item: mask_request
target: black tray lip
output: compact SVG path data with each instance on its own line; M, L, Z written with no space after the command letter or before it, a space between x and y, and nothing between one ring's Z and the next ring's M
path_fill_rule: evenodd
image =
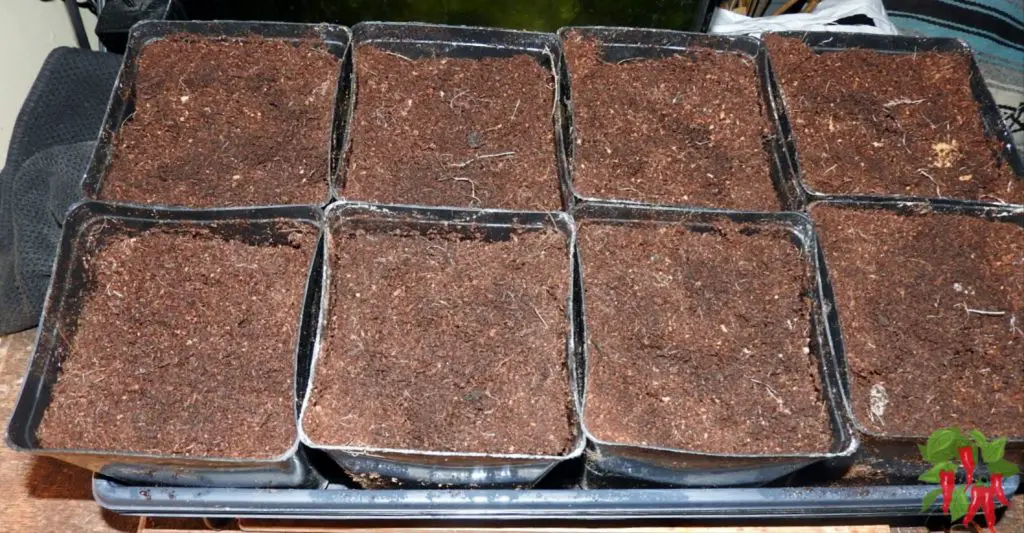
M601 45L647 48L651 47L677 51L684 51L694 48L710 48L717 45L723 46L738 45L736 49L714 50L721 52L739 52L751 56L764 47L760 40L752 36L728 34L715 34L678 30L621 26L594 25L562 26L555 33L563 43L567 34L575 32L598 40Z
M307 386L298 420L298 431L301 442L307 447L333 454L338 453L350 456L369 455L391 460L401 456L406 463L420 457L508 460L517 463L530 462L555 464L582 455L587 442L579 409L582 387L573 370L580 365L575 345L576 315L574 308L574 266L576 258L576 227L572 217L563 211L516 211L497 209L479 209L398 204L382 204L348 201L339 201L330 205L324 214L324 259L322 267L322 289L314 345ZM564 236L567 249L567 261L569 280L566 298L566 315L568 324L565 347L571 398L571 410L576 434L571 448L561 454L537 454L437 451L364 446L335 445L315 442L304 429L304 415L314 387L317 361L322 351L330 307L330 254L333 228L348 216L350 211L359 214L377 214L380 219L442 225L448 224L509 227L516 224L537 230L548 228L554 229Z
M986 138L997 138L1003 145L1002 158L1011 166L1018 180L1024 181L1024 159L1016 148L1012 137L1009 133L976 61L973 51L967 42L960 38L899 35L859 34L818 31L786 31L770 33L783 37L799 39L812 48L815 53L826 53L854 49L862 49L897 55L913 54L919 51L931 51L966 54L970 59L970 67L972 91L984 128ZM929 202L937 205L942 204L1004 207L1017 205L998 200L986 201L940 196L918 196L863 194L839 194L816 191L806 184L800 169L798 141L790 126L789 114L779 77L772 66L769 53L769 79L778 120L786 129L787 135L783 137L781 146L785 164L796 188L796 192L802 197L805 204L830 199L863 199L879 202L895 201L900 202Z
M232 39L247 35L273 40L296 41L300 39L318 37L332 55L339 59L339 76L334 83L330 139L327 148L328 173L326 177L329 185L337 169L338 149L335 142L337 129L347 127L346 101L348 96L343 86L351 48L351 30L346 26L324 23L318 24L228 20L208 21L174 20L145 20L133 25L129 31L126 48L89 163L79 185L85 199L128 207L183 211L190 210L237 209L292 206L301 204L269 204L198 208L183 205L153 204L114 200L100 200L99 195L111 162L114 150L114 136L128 118L124 116L130 106L134 105L134 88L136 80L138 58L148 43L179 33L187 33L209 38ZM329 187L319 206L328 205L334 199ZM123 90L132 93L126 100L122 94Z
M120 513L183 517L282 518L393 520L414 518L418 520L472 520L567 519L578 520L679 518L726 519L756 518L770 520L910 516L938 516L942 514L937 502L930 510L921 511L921 500L935 485L891 485L864 487L717 488L713 489L541 489L518 490L501 489L353 490L280 489L271 491L256 489L209 489L127 486L94 474L92 484L93 498L103 508ZM1005 479L1004 486L1012 493L1020 484L1020 475Z
M553 86L552 116L555 145L555 164L559 181L560 203L563 211L568 211L572 204L571 192L565 189L566 162L565 145L562 137L565 119L561 104L562 77L564 61L561 40L553 33L488 27L409 22L364 21L353 25L349 57L351 65L349 79L347 116L341 145L338 170L332 177L330 186L333 198L340 201L370 202L345 198L344 193L351 147L351 123L355 116L355 108L358 96L355 62L358 49L365 44L383 47L398 45L410 45L425 48L442 47L439 57L459 57L451 51L484 48L518 51L536 57L544 56L549 60ZM425 205L424 207L463 209L475 209L467 206ZM521 209L485 208L491 210L525 211ZM409 35L410 29L416 35Z
M822 272L817 235L810 217L804 213L791 211L771 212L738 211L660 206L656 207L610 202L591 201L577 205L572 214L578 228L588 223L638 222L642 224L681 225L708 225L718 221L730 221L753 227L779 227L800 240L801 251L808 254L809 275L813 277L811 290L817 303L813 306L809 317L820 331L816 340L819 366L818 371L824 387L824 398L829 410L830 427L832 435L829 452L770 454L726 454L604 441L593 435L585 425L586 376L580 401L581 425L589 442L608 450L627 448L673 454L680 457L693 456L727 459L763 460L769 466L773 460L816 461L826 459L850 457L860 448L860 442L849 427L849 421L842 409L842 387L836 380L837 361L826 313L834 306L822 290ZM582 360L589 361L585 310L585 285L582 254L577 250L580 307L577 348L583 353ZM620 210L627 214L626 218L603 216L605 211Z
M60 458L101 458L106 463L122 462L135 465L162 464L186 465L198 468L224 468L286 465L299 454L301 442L298 430L298 405L301 398L297 385L301 381L303 352L307 340L302 338L305 332L313 331L306 323L307 309L301 309L298 318L294 355L292 396L296 419L296 436L289 448L277 456L268 458L241 458L193 456L112 450L46 448L30 444L14 433L15 422L34 411L36 400L30 380L34 368L48 366L52 357L52 347L47 348L45 353L40 352L45 332L54 329L60 318L59 308L71 289L67 286L69 274L60 264L73 260L80 229L90 222L100 218L140 221L155 224L208 225L212 223L270 221L281 220L309 225L318 229L317 244L311 257L303 290L303 307L320 288L314 285L317 256L324 244L323 211L313 206L290 205L286 206L232 208L201 210L176 210L124 206L88 200L83 200L70 207L64 222L61 241L44 302L44 307L23 382L5 432L5 444L15 451ZM24 429L33 433L36 425ZM40 382L37 388L45 386Z
M395 42L428 44L442 44L463 47L505 48L511 50L538 53L548 52L560 48L560 42L553 33L491 27L413 22L365 21L351 26L353 49L368 43L383 42ZM418 38L410 38L407 30L416 30ZM486 42L490 38L499 42Z
M844 330L842 326L840 304L835 298L831 274L827 261L827 253L820 241L820 232L816 231L820 270L820 288L832 304L826 315L827 329L834 352L838 383L845 416L856 432L862 435L865 440L900 444L909 447L925 443L929 435L896 435L878 432L867 429L856 414L853 403L848 360L845 349ZM813 201L808 205L807 216L813 221L813 210L818 207L829 207L856 210L884 210L909 215L938 216L967 216L985 219L993 223L1016 224L1024 229L1024 209L1017 206L938 203L921 200L917 201L897 200L879 201L872 199L841 197L832 197L828 199ZM1007 436L1009 444L1017 446L1024 445L1024 436Z
M797 193L794 176L782 140L792 136L788 123L779 120L767 52L762 40L746 35L709 34L675 30L613 26L565 26L556 31L564 52L567 35L573 33L596 39L603 48L612 47L663 50L679 52L695 49L707 49L722 53L736 53L753 62L760 100L765 117L772 129L762 148L769 157L767 164L778 208L764 212L775 213L803 208L803 202ZM728 212L740 211L734 208L718 208L713 205L679 204L583 196L575 189L573 177L574 167L575 127L574 103L572 97L572 69L567 60L562 60L565 70L562 77L565 87L562 92L565 121L563 134L565 145L566 167L564 188L572 195L573 203L616 203L647 207L668 207Z

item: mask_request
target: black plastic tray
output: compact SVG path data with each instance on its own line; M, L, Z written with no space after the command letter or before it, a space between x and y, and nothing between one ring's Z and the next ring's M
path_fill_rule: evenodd
M853 49L864 49L889 54L906 55L922 52L962 53L970 57L971 89L983 122L985 135L999 140L1003 145L1002 157L1012 168L1018 179L1024 176L1024 161L1014 145L1012 137L1008 132L969 46L960 39L948 38L819 32L779 32L779 36L800 39L818 54ZM1000 203L942 197L914 197L895 195L839 195L814 190L804 183L800 169L798 141L792 131L783 92L774 71L770 70L770 83L779 130L785 132L783 139L783 164L788 167L786 173L794 179L793 188L802 204L833 198L847 198L874 201L910 201L975 205L1007 205Z
M756 70L759 85L758 89L766 118L775 130L763 145L769 156L770 177L777 195L779 210L797 210L802 207L790 176L786 174L790 167L786 163L781 139L792 137L788 122L783 122L777 119L776 99L772 97L771 79L766 48L760 40L745 36L712 35L666 30L613 27L564 27L557 32L563 42L567 32L575 32L598 42L605 60L613 63L635 58L653 59L670 57L694 49L707 49L738 54L751 60ZM562 92L565 120L565 150L568 160L564 186L572 195L576 202L605 201L636 205L660 205L652 202L581 196L574 188L572 179L575 146L574 105L572 98L571 67L563 61ZM701 205L694 208L711 210L717 207Z
M937 486L921 485L871 487L819 488L810 487L776 488L565 490L352 490L312 490L292 489L272 490L135 487L121 484L96 476L93 480L93 496L102 507L119 513L164 516L255 518L464 520L567 519L575 520L685 518L714 519L752 519L766 520L884 517L940 515L940 501L929 512L921 513L921 503L925 494ZM1019 475L1006 479L1003 485L1009 495L1018 489Z
M576 435L571 449L560 455L499 454L360 447L316 442L305 433L300 415L299 433L302 441L308 447L326 452L350 476L362 478L372 475L374 486L415 488L424 487L470 487L493 488L528 487L533 485L559 464L581 455L586 440L579 425L578 406L580 395L578 388L580 363L574 346L576 329L573 296L574 279L570 279L569 290L565 297L567 330L565 348L570 390L573 400L572 414ZM422 233L441 229L470 236L482 231L484 239L505 240L515 231L556 230L564 236L567 250L566 274L572 276L575 259L575 227L570 217L563 212L543 213L420 207L338 202L328 208L326 216L326 254L329 259L336 228L346 227L373 233L389 233L398 229ZM306 397L308 401L316 379L316 366L328 329L331 265L328 259L323 264L324 289L321 294L319 324Z
M221 21L213 22L175 21L144 21L131 28L124 57L99 134L99 138L81 184L85 196L90 199L98 199L114 150L115 137L121 126L131 118L135 110L135 87L139 56L148 43L179 33L187 33L212 38L235 38L256 37L293 42L317 37L322 40L327 50L341 61L341 74L335 86L335 104L333 109L331 141L325 148L325 156L328 160L328 178L331 182L338 168L340 132L344 130L348 95L349 62L347 58L350 36L348 28L336 25ZM169 209L189 209L189 206L165 205L148 205L112 200L103 200L108 203L138 207L161 207ZM326 205L332 200L329 191L319 205Z
M365 22L353 26L352 48L354 61L358 60L358 47L369 45L412 59L435 57L478 59L491 57L506 58L524 54L533 57L551 72L554 89L552 105L552 124L555 142L552 149L555 156L563 207L566 211L570 207L571 195L563 186L566 169L563 139L561 96L562 85L560 81L563 61L560 42L554 34L479 27L457 26L417 23ZM355 69L352 69L349 91L351 95L343 143L344 165L331 183L332 194L338 199L344 199L343 191L351 142L349 138L350 123L355 111L355 103L358 97ZM534 101L523 105L537 105Z
M823 387L822 394L828 409L833 441L827 453L766 455L762 454L721 454L610 442L597 438L583 425L588 442L587 463L588 486L617 486L641 484L645 486L704 486L763 485L816 462L825 460L838 461L849 460L859 444L849 430L842 411L841 391L835 379L836 364L829 336L826 331L825 312L832 307L824 298L820 288L817 241L810 219L800 213L766 213L639 207L613 203L590 202L579 205L573 213L578 224L626 225L642 227L671 225L689 229L713 228L717 224L733 221L753 230L776 228L786 231L808 261L809 288L812 307L808 318L813 355L817 358ZM582 270L583 254L578 251L579 265L577 296L580 300L581 327L577 330L581 337L577 342L584 359L588 360L586 336L585 297L585 280ZM587 408L583 401L581 414Z
M860 421L854 411L848 361L846 355L841 324L841 302L836 302L827 263L827 251L818 243L817 250L821 272L820 277L821 289L826 300L833 303L827 310L828 334L835 353L837 377L842 393L842 407L844 414L858 434L862 443L859 461L870 466L889 479L900 480L912 479L921 473L928 466L923 462L917 445L926 443L928 435L888 435L868 430ZM1024 227L1024 210L1003 206L937 204L933 202L878 202L862 199L845 198L814 202L808 207L812 219L815 206L829 206L863 210L881 210L910 215L929 214L926 216L962 215L983 218L994 223L1005 223ZM1024 439L1018 436L1007 441L1007 456L1011 461L1019 461L1024 450Z
M6 433L8 445L15 450L53 457L127 482L208 487L313 487L322 485L323 479L310 465L297 435L290 449L277 458L261 460L173 456L133 452L42 448L35 435L60 371L60 354L68 343L60 331L77 314L80 304L78 296L84 288L83 262L87 259L86 239L111 233L139 232L156 227L208 227L229 236L273 236L280 220L294 221L321 228L322 215L320 209L303 206L255 209L228 209L205 211L163 211L114 206L96 202L84 202L73 207L67 217L32 357ZM320 267L323 262L322 236L311 264L303 301L295 359L295 410L297 416L305 388L320 296ZM244 231L239 226L227 223L245 223Z

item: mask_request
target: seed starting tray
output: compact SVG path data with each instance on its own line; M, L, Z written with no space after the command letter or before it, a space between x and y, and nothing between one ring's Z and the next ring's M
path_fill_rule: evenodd
M38 343L56 343L46 324L61 316L50 300L59 296L71 270L64 272L78 225L97 216L168 223L240 219L304 219L328 227L327 219L349 212L380 211L388 221L432 217L430 223L483 221L496 227L514 226L553 227L568 237L573 285L567 309L573 329L567 340L569 362L575 361L577 410L582 411L585 364L581 273L574 240L577 219L632 221L646 218L665 223L712 223L726 219L753 225L775 223L788 227L814 268L816 345L835 444L829 453L772 466L770 456L746 456L738 467L735 457L700 457L696 468L716 481L695 483L635 469L653 467L630 462L617 465L593 459L601 443L586 437L578 450L561 458L527 488L473 485L472 475L455 477L452 488L359 489L339 457L303 441L285 462L307 473L270 486L251 472L232 472L201 460L195 464L119 454L116 464L107 454L78 463L94 470L93 494L100 506L119 513L155 516L241 518L487 520L546 519L824 519L940 515L941 500L922 512L921 498L935 487L915 481L922 465L902 457L866 453L864 432L851 419L841 339L826 267L810 220L802 213L755 213L589 201L573 194L570 172L572 130L568 78L555 35L517 33L518 42L501 44L497 30L409 25L416 39L396 38L404 24L372 24L353 27L357 40L386 39L422 51L446 50L451 40L429 37L435 33L484 40L476 45L497 54L507 46L550 55L559 93L553 117L565 213L541 213L370 205L345 202L316 206L213 210L203 213L91 202L77 207L78 219L69 218L62 246L63 263L58 259L50 296ZM348 141L345 126L352 107L348 28L328 26L262 26L249 23L158 23L133 28L135 46L174 31L195 31L232 36L254 33L277 39L318 32L332 52L347 60L338 85L331 145L324 150L330 161L330 184L337 199L337 182L344 179L343 154ZM757 61L767 103L784 135L789 128L761 46L754 40L705 41L676 32L633 32L607 28L589 28L590 32L621 39L617 44L632 55L645 46L673 49L694 45L737 47ZM7 435L9 445L46 456L69 450L39 450L31 427L38 422L58 365L39 355L38 346ZM325 261L322 244L309 277L296 362L296 412L303 402L315 352ZM774 156L776 189L790 209L803 209L814 196L798 182L795 143L765 147ZM130 95L115 88L100 143L83 184L90 197L96 194L109 159L110 139L131 108ZM367 450L344 457L371 466L380 459ZM131 45L121 77L134 75ZM1008 494L1018 491L1020 476L1004 480ZM390 464L403 469L431 469L438 465L406 464ZM999 126L986 117L986 124L1000 137ZM866 199L865 207L894 200ZM872 471L867 475L855 474L855 464ZM985 209L1013 211L1012 207L988 205ZM435 480L439 471L416 473ZM134 82L126 78L119 81L119 88ZM632 458L611 454L613 460Z

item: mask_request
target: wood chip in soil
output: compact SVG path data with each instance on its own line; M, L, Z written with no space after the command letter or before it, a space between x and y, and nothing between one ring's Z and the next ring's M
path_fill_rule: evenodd
M816 357L810 350L809 268L806 260L781 229L770 229L748 236L741 227L726 223L709 232L690 231L681 226L627 227L583 222L580 232L589 355L585 423L593 436L604 441L717 453L778 454L828 451L831 441L829 417L823 400Z
M894 435L927 435L938 428L952 425L981 428L986 434L1021 438L1024 434L1024 298L1024 230L1015 224L990 222L978 218L950 215L902 216L885 210L857 210L815 205L811 213L819 229L826 261L832 278L849 368L856 419L869 430Z
M314 370L312 398L304 413L304 430L314 442L332 445L437 451L533 454L560 454L570 448L574 435L571 423L571 397L566 358L566 304L569 288L568 256L564 236L552 231L521 233L506 241L463 240L452 234L421 235L368 233L343 227L335 230L330 259L332 267L328 337Z
M290 204L322 204L328 196L329 149L340 62L317 41L303 41L298 44L254 38L218 40L183 34L148 43L140 52L135 90L135 110L115 136L112 161L99 190L101 199L148 204L207 207Z
M103 238L108 228L95 224L89 230L99 248L85 251L87 285L82 294L66 304L78 312L58 333L70 344L62 356L61 372L37 433L41 447L136 452L197 457L269 459L285 453L296 440L294 393L295 352L307 275L317 242L317 230L308 225L282 225L289 237L276 246L221 239L205 229L130 231Z
M561 206L553 126L554 79L551 71L528 54L506 58L471 59L430 57L412 60L366 44L355 50L357 88L355 109L351 125L347 172L343 195L350 199L388 203L539 210L558 210Z
M970 88L970 58L967 54L926 52L896 55L858 49L817 54L797 39L769 35L764 37L786 106L796 144L802 180L811 190L831 194L858 194L948 197L976 200L1024 203L1024 185L1001 155L1002 145L997 139L985 137L983 120Z
M587 197L762 211L777 211L781 205L773 185L765 141L772 129L764 111L753 61L737 54L700 49L661 59L639 59L609 63L602 60L600 43L571 32L564 43L572 84L575 135L573 181L577 194Z

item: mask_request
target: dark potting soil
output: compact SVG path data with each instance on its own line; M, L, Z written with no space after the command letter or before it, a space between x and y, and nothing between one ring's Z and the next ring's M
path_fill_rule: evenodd
M817 54L799 40L768 35L764 38L783 94L796 142L802 177L807 186L821 193L926 196L941 196L990 201L1024 202L1024 183L1016 179L1012 168L1001 158L1001 142L986 138L979 109L970 89L970 56L952 53L883 54L865 49Z
M393 203L539 210L558 210L561 206L559 181L557 173L553 123L554 80L552 73L530 56L478 59L424 58L413 60L367 45L355 49L357 89L355 109L350 131L350 148L343 195L349 199Z
M761 104L754 63L740 55L699 49L659 60L630 60L613 64L602 61L599 43L571 33L566 40L565 51L571 76L575 134L574 187L581 196L649 202L764 211L779 210L780 204L771 179L769 158L763 144L771 129Z
M259 245L223 240L202 229L177 231L153 230L133 235L117 235L87 254L86 284L76 322L64 335L69 345L37 435L42 447L124 451L203 457L266 459L284 454L295 441L294 386L295 353L307 274L318 241L315 229L296 224L285 245Z
M823 249L832 279L850 371L855 417L870 430L897 435L926 435L938 428L952 425L981 428L985 433L1011 437L1024 436L1024 274L1024 229L1010 224L954 215L902 216L886 211L816 206L811 210L820 232Z
M808 269L806 260L782 230L768 230L752 235L741 234L740 227L726 224L704 234L677 226L635 227L582 224L580 233L589 353L585 423L595 437L607 441L717 453L767 454L828 451L831 441L829 419L822 395L817 361L810 351L810 312Z
M570 284L565 239L556 232L523 233L508 241L461 240L453 235L368 234L339 228L331 255L332 272L328 337L315 368L314 389L304 416L304 430L313 440L324 444L439 451L536 454L558 454L568 449L574 435L571 425L571 398L565 348L568 326L565 306Z
M135 96L135 111L116 136L112 160L99 194L104 199L139 203L201 207L289 204L322 204L328 195L328 164L334 102L340 69L339 60L313 41L295 45L283 41L253 39L215 40L180 34L146 45L139 56Z

